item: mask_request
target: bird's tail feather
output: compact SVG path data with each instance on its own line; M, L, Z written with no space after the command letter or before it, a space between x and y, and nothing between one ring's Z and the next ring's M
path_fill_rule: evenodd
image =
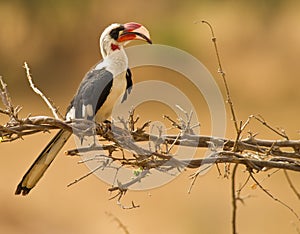
M71 135L72 133L68 131L64 130L60 130L53 138L44 149L37 158L23 177L20 183L19 183L15 192L16 195L22 194L23 195L27 195L30 191L37 183L43 175L52 162Z

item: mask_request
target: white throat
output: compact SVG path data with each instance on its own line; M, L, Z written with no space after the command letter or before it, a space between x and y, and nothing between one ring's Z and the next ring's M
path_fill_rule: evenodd
M105 68L110 72L112 73L114 77L115 77L120 74L127 70L128 66L128 59L124 49L122 48L124 47L120 47L120 49L118 49L112 52L107 56L104 57L103 61L98 64L95 68L95 70L99 70L103 68Z

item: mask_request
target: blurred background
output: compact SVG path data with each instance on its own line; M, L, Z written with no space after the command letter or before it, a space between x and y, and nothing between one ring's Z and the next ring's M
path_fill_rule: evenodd
M250 114L261 114L271 126L284 128L291 139L299 139L300 71L299 67L300 45L300 2L291 0L255 1L196 1L146 0L108 1L93 0L53 1L30 0L8 1L0 0L0 74L8 85L14 104L23 106L21 116L34 115L52 115L38 96L29 87L22 67L24 60L28 62L36 85L64 112L84 75L92 65L101 59L98 44L99 35L106 26L114 22L140 22L149 29L154 43L170 45L186 51L200 60L210 70L224 95L224 88L217 71L217 66L210 33L206 26L193 22L204 19L210 21L215 29L222 61L228 80L238 118L245 121ZM231 194L230 181L219 175L215 167L198 179L191 195L187 194L191 171L185 172L169 184L153 190L127 193L123 201L125 205L133 200L142 207L131 210L123 210L109 199L108 185L93 176L69 188L65 185L88 172L86 166L77 164L78 158L67 158L62 152L35 189L26 197L15 196L14 191L21 178L32 162L53 135L41 133L12 143L0 144L1 161L0 168L0 233L124 233L113 217L119 218L131 234L144 233L231 233ZM293 214L257 189L250 189L251 182L244 190L244 196L251 196L238 206L238 233L297 233L299 224ZM284 177L283 172L279 171L268 178L268 172L257 177L273 195L290 205L300 215L300 203L290 189ZM181 87L195 102L201 124L201 134L210 134L210 117L205 102L200 94ZM133 69L135 83L150 79L175 80L174 72L156 68ZM142 106L138 110L143 120L156 120L163 121L161 116L167 112L162 105L156 108L155 104ZM258 133L260 138L275 139L281 138L254 122L246 130ZM234 137L234 129L228 113L227 137ZM247 175L240 166L237 187L245 181ZM299 190L300 175L289 173ZM74 143L70 140L65 149L75 147ZM6 122L5 117L0 116L1 125Z

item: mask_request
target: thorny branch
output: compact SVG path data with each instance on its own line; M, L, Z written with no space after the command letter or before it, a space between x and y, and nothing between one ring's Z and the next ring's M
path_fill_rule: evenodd
M236 163L243 164L256 170L263 171L274 168L296 171L300 171L300 140L271 140L259 139L250 134L247 138L242 139L235 144L239 152L233 152L235 141L227 138L220 139L209 136L189 134L184 133L173 135L164 135L161 144L167 144L171 146L182 146L204 148L209 148L212 142L223 142L222 150L213 153L207 158L192 158L189 160L177 160L175 161L189 168L196 168L204 164L215 163ZM100 149L109 151L109 155L121 149L133 153L137 159L133 160L127 160L122 158L114 160L120 160L124 164L153 168L160 166L167 160L174 159L173 155L163 152L152 152L139 146L137 142L143 142L151 140L159 140L157 136L152 135L146 132L145 128L149 125L149 121L141 127L137 127L132 131L108 124L96 124L96 133L104 139L114 144L101 145ZM0 109L2 115L13 116L8 122L0 126L0 132L1 142L14 141L23 137L41 132L47 132L54 129L64 129L76 133L85 130L84 135L91 135L95 132L86 128L91 124L90 121L84 120L64 121L46 116L29 116L24 118L20 118L15 114L16 109L9 100L5 105L6 109ZM99 150L99 148L92 147L66 151L68 155L75 155L85 151ZM9 93L2 91L1 98L6 97ZM151 156L156 156L155 160L149 160ZM139 160L138 156L142 156L143 160ZM5 102L10 99L5 98ZM291 149L286 152L286 148ZM173 125L174 120L170 123Z
M158 141L157 137L146 132L147 125L143 124L143 128L134 127L132 131L107 123L108 124L96 124L96 134L102 139L111 143L109 143L98 146L85 147L66 151L66 155L78 155L87 152L95 152L103 150L108 152L106 157L118 162L122 165L129 166L133 168L141 168L145 171L161 167L176 168L179 166L192 169L196 169L203 165L227 163L241 164L258 172L278 168L293 171L300 171L300 140L269 140L259 139L250 134L249 137L239 140L236 145L239 152L232 151L235 141L225 138L213 138L209 136L185 134L165 135L160 137L164 140ZM71 122L64 121L45 116L34 116L30 117L9 120L6 124L0 126L0 134L2 143L16 140L25 136L32 135L41 132L47 132L54 129L65 129L69 131L77 132L84 131L90 123L85 120L78 120ZM223 146L221 150L212 153L206 158L202 158L178 159L168 151L150 151L140 146L138 142L146 142L150 139L174 147L178 147L185 146L189 147L206 148L210 147L211 142L223 142ZM120 154L121 150L125 151L134 157L119 157L113 155ZM85 130L85 135L93 135L93 130ZM1 112L4 115L12 115L8 109ZM287 147L291 149L287 153L285 150Z
M231 97L229 87L227 83L226 75L223 70L220 57L219 52L217 45L217 39L216 39L212 25L207 21L203 20L202 23L206 24L209 28L211 32L212 38L212 42L214 46L215 52L217 59L218 67L218 71L221 75L225 89L227 98L227 102L229 105L232 118L236 132L236 140L234 141L234 145L232 149L233 152L241 152L239 145L241 135L245 128L250 122L251 119L253 118L259 122L278 135L282 137L288 141L289 139L287 135L283 129L278 129L280 130L274 128L270 125L260 116L256 116L252 115L248 118L244 124L241 120L239 124L235 112L233 103ZM239 197L236 197L235 182L236 170L239 164L237 163L234 167L232 174L231 180L232 184L232 205L233 209L232 216L232 233L235 234L237 233L236 226L236 219L237 201ZM291 208L283 202L275 198L267 191L263 189L261 185L257 182L251 173L254 168L246 164L248 171L250 168L250 176L258 185L264 191L274 200L278 202L283 205L291 211L297 218L299 221L299 218L292 208ZM286 170L284 170L286 178L287 178L288 182L296 195L300 195L296 190L287 174ZM225 163L225 172L227 176L229 172L229 166ZM299 148L295 147L296 148L292 147L295 153L299 155ZM267 156L271 150L272 152L275 149L273 144L269 149L270 151L266 154ZM269 159L272 160L280 160L279 158ZM254 137L250 132L250 137L254 139ZM281 153L285 154L284 152ZM257 170L260 171L260 169Z
M245 127L248 123L248 121L243 125L241 121L239 125L236 116L233 103L231 97L230 92L225 73L222 66L218 48L217 44L217 40L212 26L208 21L203 20L202 23L206 24L209 28L211 32L212 38L212 42L214 47L218 65L218 71L220 74L222 78L226 93L227 98L227 102L229 105L231 113L232 119L236 132L236 139L234 143L233 151L236 152L238 151L237 144L240 139L241 134ZM236 211L237 207L236 203L237 201L234 188L235 188L235 179L236 169L238 165L239 164L235 164L234 170L231 178L232 182L232 202L233 206L232 227L232 233L235 234L237 233L236 228ZM230 171L229 170L229 165L225 165L226 173L227 178Z
M226 138L213 138L209 136L183 134L185 135L166 135L162 136L164 144L203 148L208 148L212 141L223 142L222 150L211 154L209 158L192 158L189 160L177 160L185 166L189 168L196 168L204 164L215 163L238 163L246 165L256 170L265 170L276 168L296 171L300 171L300 140L270 140L258 139L251 135L248 137L240 140L237 144L238 152L233 152L234 141ZM169 160L173 158L173 155L162 152L152 152L139 146L137 142L144 142L150 139L157 139L157 136L148 134L146 131L139 128L132 132L122 128L108 124L96 124L96 134L105 139L115 144L101 145L99 148L95 147L85 148L87 147L66 151L67 155L76 155L83 152L88 152L98 150L106 150L110 152L114 151L118 152L117 149L123 149L136 155L145 157L156 156L156 160L151 161L151 167L148 161L141 161L138 163L151 168L162 165L161 160ZM21 118L16 121L9 121L5 124L0 126L0 130L1 142L13 141L28 135L32 135L39 132L47 132L54 129L63 129L75 132L85 129L89 125L89 121L84 120L68 121L63 121L45 116L33 116L31 117ZM86 130L85 135L92 135L93 131ZM131 161L123 163L133 164ZM292 149L286 152L286 148ZM125 140L132 139L128 142ZM120 158L121 161L125 159Z
M226 78L226 74L223 69L219 52L217 45L217 39L215 36L215 34L212 25L207 21L203 20L202 23L207 24L210 29L212 37L212 41L214 46L215 52L217 58L218 68L218 72L219 72L221 76L225 87L227 99L228 104L229 104L233 122L235 127L235 129L238 135L237 138L238 140L240 133L241 129L238 123L238 122L234 109L233 103L231 97L229 87Z

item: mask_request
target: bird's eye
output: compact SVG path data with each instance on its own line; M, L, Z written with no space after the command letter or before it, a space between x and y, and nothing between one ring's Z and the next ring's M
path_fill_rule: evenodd
M111 38L114 38L112 39L116 40L118 39L121 32L125 29L124 26L120 26L116 28L111 30L110 34Z

